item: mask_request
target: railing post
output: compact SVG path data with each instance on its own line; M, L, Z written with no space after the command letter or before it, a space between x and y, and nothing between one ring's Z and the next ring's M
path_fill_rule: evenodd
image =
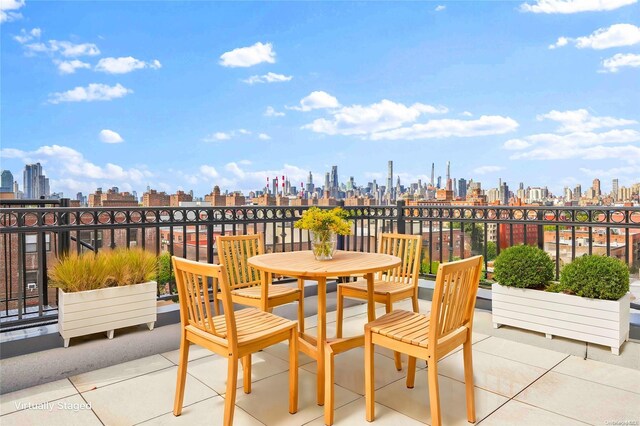
M341 235L337 235L337 250L344 250L345 244L345 236ZM343 208L344 208L344 200L341 200L337 201L337 206Z
M544 225L540 224L537 227L537 244L539 249L544 250ZM543 221L544 219L544 211L542 210L538 210L537 215L537 220L539 221ZM558 243L557 241L556 244Z
M72 234L67 229L62 231L58 232L58 256L61 258L66 257L69 253L71 242L70 235ZM60 225L64 226L69 224L69 215L67 211L63 212L61 211L58 216L58 220ZM60 201L60 207L65 208L69 207L69 198L61 198Z
M397 219L396 217L397 225L397 232L400 234L405 234L406 232L406 225L404 213L405 204L406 204L404 200L398 200L396 206L397 204Z

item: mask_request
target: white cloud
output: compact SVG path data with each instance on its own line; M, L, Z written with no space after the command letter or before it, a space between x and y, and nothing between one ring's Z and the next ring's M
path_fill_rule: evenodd
M244 129L238 129L237 132L244 135L248 135L252 133L251 131Z
M446 7L445 5L440 5L436 6L434 10L437 12L443 11L447 8Z
M632 24L614 24L607 28L600 28L592 33L592 35L575 38L560 37L555 44L549 46L550 49L567 45L570 42L574 43L576 47L581 49L588 48L599 50L615 47L628 46L640 43L640 28Z
M614 129L604 132L575 132L561 135L550 133L536 134L528 136L522 139L530 145L520 148L521 152L510 155L510 159L522 159L553 160L577 158L582 159L596 159L615 158L627 161L640 161L640 147L633 145L640 142L640 132L632 129ZM506 142L504 148L510 149L508 146Z
M533 144L522 139L511 139L509 140L508 140L504 143L503 148L509 150L521 150L526 148L532 145Z
M95 56L100 54L100 51L96 45L92 43L87 43L75 44L68 41L64 41L50 40L49 43L51 51L59 52L62 56L67 57L90 56Z
M470 117L474 115L472 113L468 111L465 111L460 114L463 116Z
M206 177L211 178L217 178L219 175L216 169L212 166L205 165L201 165L199 171L200 169L200 173Z
M49 95L49 103L56 104L64 102L80 102L84 101L88 102L95 101L106 101L122 97L134 92L130 89L128 89L118 83L114 86L109 86L104 84L92 83L85 87L79 86L71 90L64 92L57 92Z
M602 72L606 72L617 73L620 68L628 67L632 68L636 68L640 67L640 54L624 54L618 53L612 57L605 59L602 63L603 68Z
M206 137L202 140L206 142L211 142L227 140L231 139L232 135L232 133L219 132L216 132Z
M25 29L21 29L20 34L13 37L18 43L23 44L24 44L31 41L35 39L39 39L41 35L41 29L39 28L33 28L32 30L27 32Z
M269 117L278 117L285 116L285 114L284 112L280 112L276 110L271 106L268 106L265 111L263 115Z
M393 140L402 139L409 140L454 137L470 137L503 134L516 130L519 125L516 121L509 117L497 116L482 116L475 120L442 119L436 120L430 120L425 123L414 124L410 127L405 127L372 134L370 138L373 140Z
M264 133L260 133L258 136L259 139L262 140L270 140L271 138L268 134Z
M112 144L120 143L124 142L124 139L116 132L108 129L104 129L100 131L99 136L100 140L105 143Z
M277 74L272 72L268 72L268 73L261 76L257 75L252 76L247 79L243 80L242 81L248 84L265 83L286 82L291 80L294 77L281 74Z
M589 176L597 176L601 178L617 178L622 175L629 175L634 178L640 175L640 163L636 164L627 166L618 167L614 167L610 169L600 169L580 168L579 170Z
M81 61L76 59L69 61L64 61L54 60L54 62L57 66L60 73L63 74L73 74L78 69L89 69L91 68L90 64Z
M504 169L504 167L491 165L486 165L488 166L483 166L475 168L472 172L476 174L481 174L494 173L498 171L500 171Z
M300 100L300 107L288 107L291 109L302 111L310 111L314 109L336 108L340 106L338 99L324 91L314 91L307 96Z
M302 128L310 129L315 132L333 135L339 134L344 135L371 135L377 132L398 128L407 123L414 122L422 113L442 113L447 112L447 108L442 106L436 107L429 105L418 103L408 106L385 99L379 102L367 106L355 105L344 107L331 112L331 120L323 118L317 119Z
M637 121L625 119L603 116L602 117L592 116L585 108L571 111L561 111L553 110L548 113L536 116L538 121L542 121L546 119L558 122L562 126L556 130L563 133L568 132L587 132L601 128L612 127L616 127L637 124Z
M72 189L90 191L95 190L96 186L113 186L126 187L135 184L141 185L155 175L143 168L125 168L117 164L109 163L98 165L90 161L81 153L70 147L55 145L50 146L43 146L34 151L25 151L13 149L0 149L0 155L4 157L19 158L26 162L33 162L37 161L47 165L49 173L56 172L50 177ZM94 180L102 180L103 184L98 184ZM66 189L56 186L58 190Z
M123 74L131 72L138 69L142 69L146 68L157 69L161 68L161 64L157 59L150 62L146 62L129 56L130 57L121 57L117 58L111 57L100 59L94 70L111 74Z
M624 6L636 3L638 0L537 0L535 4L523 3L520 7L521 11L526 12L552 14L569 14L582 12L603 11L613 10Z
M0 0L0 23L14 21L22 18L21 13L15 11L21 8L25 5L25 0Z
M271 63L275 63L275 58L276 54L271 43L264 43L258 42L253 45L248 47L236 48L231 51L223 53L220 57L220 65L227 67L249 67L264 62Z
M226 170L230 172L237 177L241 179L245 178L245 172L241 169L237 163L233 162L232 162L225 165L225 170Z

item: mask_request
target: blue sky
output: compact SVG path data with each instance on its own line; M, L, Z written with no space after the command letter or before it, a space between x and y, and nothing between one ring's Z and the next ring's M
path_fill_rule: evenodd
M429 179L431 163L436 163L436 175L445 175L446 162L451 160L453 177L480 180L485 188L495 187L500 177L512 186L547 186L557 193L580 182L585 190L597 176L607 191L615 177L625 186L640 180L640 6L636 0L547 0L523 2L275 2L271 3L161 2L77 2L2 0L1 46L1 167L11 169L21 186L24 163L41 161L55 191L74 197L77 191L92 192L97 186L143 191L147 185L160 190L193 189L198 196L209 192L216 183L224 189L246 191L263 187L267 177L286 174L297 187L312 170L316 185L322 185L325 173L337 164L341 182L353 175L358 185L375 179L385 185L387 161L392 159L403 184Z

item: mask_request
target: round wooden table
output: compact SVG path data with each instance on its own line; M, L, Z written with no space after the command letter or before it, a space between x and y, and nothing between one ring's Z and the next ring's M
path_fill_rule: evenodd
M317 361L317 405L324 405L325 425L333 424L334 394L333 390L334 374L334 355L364 345L364 336L328 339L326 335L326 283L328 277L348 276L358 274L363 274L367 282L368 297L367 301L368 321L375 321L375 307L373 295L374 273L391 269L400 265L401 261L399 257L384 254L346 251L336 251L332 260L322 261L316 260L312 251L296 251L289 252L266 254L248 258L248 264L264 272L272 273L302 279L318 281L318 307L317 338L301 332L299 349Z

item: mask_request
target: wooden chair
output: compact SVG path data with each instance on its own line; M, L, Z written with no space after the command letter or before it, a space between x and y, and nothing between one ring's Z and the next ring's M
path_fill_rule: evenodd
M254 308L249 308L234 312L230 288L227 281L227 276L224 266L199 263L173 256L173 262L179 297L181 325L181 340L175 399L173 414L179 416L182 410L187 369L189 348L191 344L200 345L228 359L228 370L225 399L224 426L232 425L233 419L237 383L238 361L242 359L244 374L244 393L251 393L251 354L267 347L285 340L289 340L289 413L297 413L298 397L298 353L297 342L298 336L296 322L288 320ZM220 282L224 314L215 316L211 314L211 295L208 284L216 280Z
M419 312L418 301L418 279L421 256L421 237L417 235L382 233L378 249L378 253L390 254L399 257L403 260L401 266L392 270L380 272L376 274L374 285L374 302L385 304L387 314L391 312L393 303L400 300L411 298L414 312ZM343 317L343 301L345 297L367 300L367 283L363 279L358 281L339 284L337 290L337 314L336 337L342 339ZM402 369L400 354L395 353L395 365L398 371Z
M462 344L463 348L467 409L467 421L475 422L474 390L472 364L472 330L474 310L482 263L482 256L476 256L465 260L441 264L438 269L430 314L426 315L400 310L385 315L365 325L365 382L366 416L367 421L374 421L374 345L380 345L409 355L409 363L406 382L408 388L413 388L415 379L416 358L427 360L431 425L441 425L441 416L439 399L437 362Z
M220 264L225 266L231 289L231 298L234 303L256 307L266 311L271 312L274 307L296 301L298 302L298 320L300 332L304 332L304 280L298 280L298 289L285 285L271 285L271 275L257 270L248 265L247 259L252 256L264 254L264 241L262 232L254 235L217 236L216 240ZM222 295L216 292L218 300ZM216 302L216 312L218 312L218 302Z

